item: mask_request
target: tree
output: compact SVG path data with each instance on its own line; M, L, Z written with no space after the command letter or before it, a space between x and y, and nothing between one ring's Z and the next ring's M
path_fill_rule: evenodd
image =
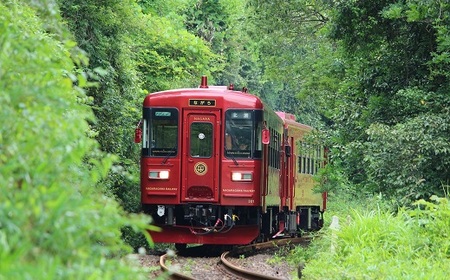
M226 85L233 84L237 87L245 87L249 88L251 92L257 93L261 87L258 73L259 69L256 60L256 51L254 43L248 35L248 11L245 6L247 1L229 0L208 0L204 1L194 0L190 0L183 13L185 18L184 23L189 32L204 40L218 57L218 59L212 69L213 78L212 81L218 85Z
M414 0L406 1L261 1L249 1L255 12L252 19L258 31L253 34L259 41L264 77L277 85L267 88L279 96L267 95L274 107L297 112L301 120L328 131L324 137L331 148L328 176L346 178L357 191L380 191L403 201L427 196L431 193L442 194L442 185L449 185L448 168L448 129L446 125L449 116L448 77L448 49L449 3ZM296 102L291 98L295 96L300 99Z
M429 196L430 193L442 193L442 185L448 184L449 180L448 174L449 164L447 160L449 147L445 139L449 129L445 124L448 120L449 101L448 94L448 75L439 70L448 68L448 60L442 59L443 55L448 51L442 31L447 29L448 4L408 1L404 4L400 4L395 1L354 1L336 4L330 36L341 44L346 68L346 82L341 84L339 94L352 105L352 109L336 111L334 118L339 139L346 152L341 154L348 175L356 183L364 184L370 189L387 193L399 199L408 200ZM435 122L432 126L429 121Z
M110 0L104 1L85 0L87 1L59 0L62 15L80 48L84 51L89 59L89 65L83 65L84 72L93 74L88 77L90 82L95 82L95 86L87 88L86 93L91 99L91 104L97 120L91 123L92 130L103 151L116 155L118 159L104 180L100 184L105 193L116 198L128 212L141 212L139 185L139 146L133 143L132 138L135 126L141 117L142 101L147 93L170 88L191 85L203 74L208 73L210 62L215 57L202 41L181 28L182 26L175 21L179 18L166 18L155 15L149 1L141 1L142 7L131 0L125 1ZM124 231L124 238L136 248L146 245L146 240L141 236L135 236L127 227ZM171 7L167 5L161 12L165 11ZM149 13L144 15L142 6Z
M334 89L328 87L334 84L331 76L324 77L321 73L326 73L322 66L328 69L328 63L332 62L333 47L328 39L324 35L324 29L328 21L328 7L319 1L305 1L301 0L285 1L257 1L249 1L249 10L252 11L249 22L255 26L251 31L251 35L257 43L263 72L262 76L266 85L262 95L268 100L271 107L296 114L299 121L318 127L322 127L322 121L327 119L326 114L317 110L322 95L316 94L318 84L327 83L319 88L327 94Z

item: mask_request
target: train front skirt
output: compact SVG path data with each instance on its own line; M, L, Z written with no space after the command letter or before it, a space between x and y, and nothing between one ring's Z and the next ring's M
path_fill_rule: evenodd
M150 235L154 243L174 243L197 244L212 244L235 245L249 244L259 236L259 229L258 225L240 225L220 232L215 230L213 231L199 227L181 226L161 226L161 232L150 231Z

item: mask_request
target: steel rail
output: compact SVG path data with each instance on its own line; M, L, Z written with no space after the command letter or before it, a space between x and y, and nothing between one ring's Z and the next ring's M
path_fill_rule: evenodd
M277 246L282 246L290 244L308 244L313 238L309 236L304 236L306 237L295 238L275 239L270 241L241 246L231 251L227 251L221 254L218 270L223 270L222 273L226 275L233 275L233 279L267 280L278 280L283 279L252 271L251 271L235 265L228 260L227 257L229 258L236 255L249 252L254 252L261 249L271 248ZM194 280L197 279L176 271L170 270L166 263L166 259L170 257L167 253L160 257L160 266L162 271L168 273L170 278L176 280Z
M225 252L221 255L221 261L224 266L229 272L245 279L256 280L284 280L281 278L279 278L259 273L254 271L250 271L242 268L233 264L227 260L227 257L230 252L229 251Z
M174 271L172 271L167 267L165 263L166 259L168 256L168 254L165 254L160 257L160 266L162 271L165 272L169 273L169 275L170 279L177 280L196 280L196 279L178 272Z
M288 238L280 239L275 239L268 241L260 243L256 243L237 247L237 248L231 251L234 254L239 254L251 251L255 251L260 249L264 249L271 248L275 246L283 246L289 244L304 244L306 245L310 243L313 238L312 236L305 236L303 237Z

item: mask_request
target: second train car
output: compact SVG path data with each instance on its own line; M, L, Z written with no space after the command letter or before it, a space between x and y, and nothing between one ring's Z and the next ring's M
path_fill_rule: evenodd
M317 230L323 225L323 213L326 207L326 193L315 193L312 175L324 164L324 150L307 144L302 139L313 128L296 122L293 115L282 112L274 112L256 96L248 93L245 89L237 91L232 88L208 86L206 77L202 77L201 85L197 88L170 90L148 94L143 103L143 117L136 130L135 142L142 142L141 171L141 200L144 211L152 216L154 223L161 228L161 232L150 232L155 243L175 243L179 249L188 244L218 244L238 245L280 237L298 235L303 231Z

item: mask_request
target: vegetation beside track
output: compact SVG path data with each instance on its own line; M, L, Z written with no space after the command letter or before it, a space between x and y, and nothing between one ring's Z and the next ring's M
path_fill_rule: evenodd
M97 142L90 137L93 132L88 122L94 122L94 114L86 103L89 99L82 88L86 83L85 73L77 66L87 59L80 51L55 13L16 1L1 1L0 9L0 169L0 279L148 279L145 271L123 256L133 249L122 240L121 228L127 226L144 231L149 228L149 217L126 214L117 201L104 195L98 185L108 171L115 157L102 152ZM49 16L42 20L43 15Z
M365 204L358 205L341 199L334 201L336 206L353 204L354 208L350 210L340 209L334 206L327 215L331 220L331 215L339 216L339 230L333 230L328 227L324 228L321 237L314 240L308 248L296 247L285 259L294 264L304 264L303 279L446 279L450 265L450 202L448 198L441 198L433 196L430 202L421 199L415 203L408 209L403 208L393 212L383 199L375 197L367 199Z

